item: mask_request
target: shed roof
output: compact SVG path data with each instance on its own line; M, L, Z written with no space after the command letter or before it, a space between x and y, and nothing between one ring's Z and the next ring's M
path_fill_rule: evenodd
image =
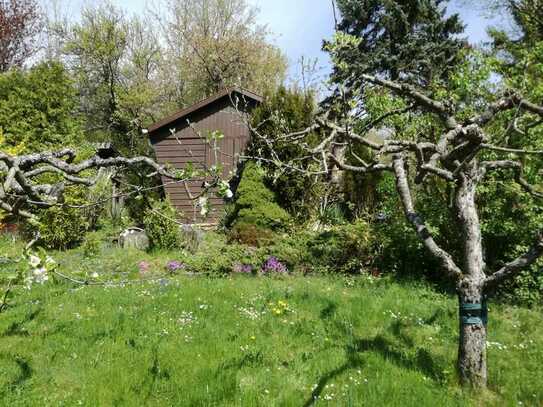
M206 107L211 104L225 97L230 96L235 93L259 103L262 102L262 97L254 93L239 87L229 87L215 94L169 116L155 123L148 127L149 135L164 127Z

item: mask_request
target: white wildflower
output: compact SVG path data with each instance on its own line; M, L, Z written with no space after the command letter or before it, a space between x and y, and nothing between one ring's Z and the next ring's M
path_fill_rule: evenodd
M35 283L41 284L45 283L48 279L47 269L43 267L41 268L37 268L33 270L33 279Z
M41 261L41 260L38 256L32 255L30 255L29 259L29 263L31 267L36 268L40 265Z
M208 202L208 198L204 196L200 196L198 200L198 204L200 207L200 214L201 216L205 216L207 215L209 211Z
M32 286L33 282L33 278L31 276L27 276L24 280L25 285L26 289L30 290Z

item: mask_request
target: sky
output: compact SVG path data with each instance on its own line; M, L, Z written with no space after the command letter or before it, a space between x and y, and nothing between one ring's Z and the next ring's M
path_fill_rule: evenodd
M323 76L330 70L328 55L321 51L322 41L331 37L333 33L334 21L331 0L247 0L252 4L258 7L260 11L258 18L259 23L267 25L274 34L271 40L287 55L291 67L289 72L291 78L297 78L299 70L297 64L302 56L311 59L318 58L318 66L322 68L320 72ZM481 2L477 0L455 0L449 8L450 12L459 13L466 26L466 34L471 43L479 43L488 39L486 29L491 25L504 25L499 16L490 17L484 16L480 9L472 6ZM148 0L113 0L113 3L121 7L129 13L142 13ZM73 14L83 4L92 4L96 2L86 0L66 0L70 5Z

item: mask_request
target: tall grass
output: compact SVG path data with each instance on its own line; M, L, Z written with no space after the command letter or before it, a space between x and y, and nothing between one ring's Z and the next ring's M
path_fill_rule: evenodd
M12 307L0 316L0 405L11 406L145 406L296 406L313 405L368 406L543 405L543 324L541 311L491 304L489 328L489 390L481 394L459 389L454 368L457 338L456 299L436 292L424 285L400 284L384 279L316 277L296 277L274 278L237 276L229 278L173 277L150 283L141 282L124 286L99 287L52 284L19 293ZM76 256L66 255L63 267L77 267ZM126 257L125 271L131 273Z

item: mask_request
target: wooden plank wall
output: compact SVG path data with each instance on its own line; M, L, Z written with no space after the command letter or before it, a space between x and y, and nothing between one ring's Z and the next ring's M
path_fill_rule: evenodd
M192 128L186 123L187 117L158 132L151 140L159 163L164 164L168 163L176 168L181 169L190 162L197 168L207 168L218 163L223 166L223 177L228 179L234 172L239 154L243 152L249 140L250 132L246 125L240 121L239 115L230 104L229 99L225 98L213 103L192 114L188 118L192 124ZM163 179L165 190L174 205L180 212L180 219L187 223L217 223L224 213L224 201L220 198L210 195L211 212L205 219L200 214L200 207L189 196L186 191L187 186L193 196L197 195L202 191L203 179L188 181L186 186L182 183L173 183L167 179ZM205 140L206 134L216 130L221 131L225 137L217 143L217 153ZM169 128L176 128L175 134L171 134Z

